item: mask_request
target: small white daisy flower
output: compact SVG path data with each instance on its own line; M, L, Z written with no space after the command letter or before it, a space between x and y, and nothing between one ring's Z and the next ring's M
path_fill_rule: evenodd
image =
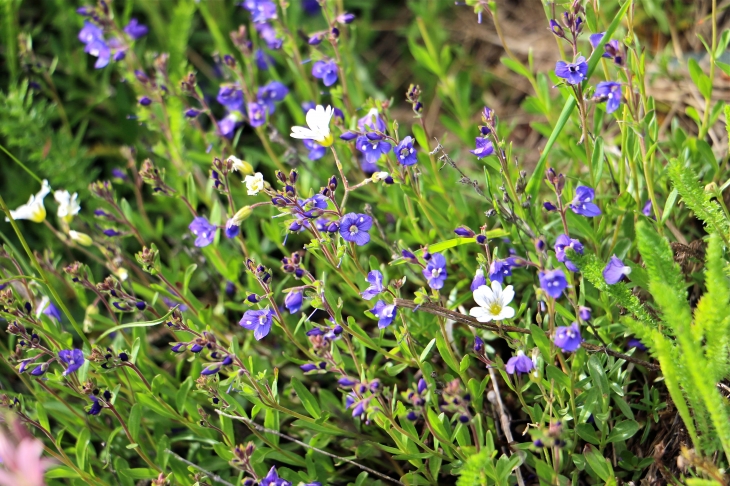
M57 213L58 217L67 223L71 221L74 216L78 214L81 208L77 200L79 194L75 193L72 195L66 190L58 190L54 192L54 198L59 205Z
M334 113L333 109L330 105L325 108L321 105L317 105L316 109L310 109L306 115L306 120L308 127L294 126L290 135L292 138L305 140L310 139L325 147L331 146L334 142L334 138L330 131L329 125Z
M244 180L247 189L248 195L256 195L265 188L265 184L262 173L257 172L253 176L247 175Z
M480 322L498 321L514 317L516 311L508 305L513 299L515 294L512 286L508 285L503 290L500 283L492 280L491 289L485 285L479 286L473 293L474 301L480 306L470 309L469 315L476 318Z

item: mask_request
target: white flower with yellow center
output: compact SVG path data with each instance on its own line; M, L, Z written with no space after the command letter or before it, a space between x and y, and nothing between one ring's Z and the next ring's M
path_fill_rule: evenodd
M57 214L59 218L68 223L72 220L74 216L78 214L81 208L77 200L79 194L75 193L72 195L66 190L58 190L54 192L54 198L59 205Z
M40 223L44 221L46 217L46 210L43 204L43 199L50 193L51 189L47 180L43 180L42 187L40 191L35 195L31 195L27 203L18 207L17 209L9 211L14 220L26 219L38 223ZM9 221L8 217L5 221Z
M325 108L321 105L317 105L315 109L310 109L306 115L306 120L308 127L294 126L290 135L292 138L305 140L307 139L312 140L325 147L331 146L334 142L334 138L330 131L329 125L334 113L333 109L330 105Z
M256 195L265 188L265 184L262 173L257 172L253 176L247 175L244 180L247 189L248 195Z
M480 322L498 321L514 317L516 311L508 305L513 299L515 294L512 286L508 285L503 290L500 283L496 281L492 281L491 288L484 285L479 286L473 293L474 301L480 306L470 309L469 315L476 318Z

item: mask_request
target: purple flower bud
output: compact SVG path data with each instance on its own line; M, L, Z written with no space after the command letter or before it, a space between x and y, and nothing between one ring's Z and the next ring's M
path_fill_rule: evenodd
M138 310L143 311L146 307L146 303L142 301L139 301L135 303L135 307L136 306Z
M288 293L284 301L284 306L286 307L290 314L295 314L299 312L302 306L303 300L303 296L301 292L297 290Z
M455 229L453 232L459 236L466 237L474 237L475 235L474 231L469 228L465 226L460 226Z
M482 269L480 268L477 270L470 286L470 290L473 292L474 291L481 286L486 285L486 278Z
M473 351L478 355L483 355L485 351L485 347L484 342L479 336L476 336L474 340Z
M412 421L416 421L418 419L418 415L413 411L409 411L407 415L407 419Z
M545 210L550 212L558 210L557 209L557 208L554 204L549 201L547 201L543 203L543 206Z
M143 97L139 98L139 104L143 106L149 106L152 102L152 101L149 97L145 96L141 96Z
M591 309L587 307L581 306L579 308L579 318L585 322L589 321L591 318Z
M342 24L348 24L354 21L356 17L355 15L351 13L346 12L337 16L336 21Z
M487 240L487 238L485 235L481 235L481 234L476 236L476 242L481 245L486 244Z
M201 345L196 343L190 349L190 351L194 353L198 353L202 351L205 348Z
M308 40L308 44L313 46L318 45L321 43L324 37L322 33L315 33L310 36Z
M196 109L192 108L188 108L184 113L187 118L193 118L197 117L200 113L200 111Z
M178 353L182 352L186 350L187 344L185 343L176 343L172 346L171 351L177 353Z
M648 349L647 348L639 339L633 338L628 341L627 346L629 348L635 348L641 351L645 351Z
M223 359L222 364L224 366L228 366L232 364L233 362L233 357L230 355L228 355Z
M301 368L303 372L307 373L318 369L319 368L315 365L310 363L306 363L308 364L300 365L300 370Z
M31 375L36 376L41 376L46 372L48 368L48 364L46 363L42 363L34 368L31 372Z
M422 378L418 380L417 389L418 393L422 395L426 390L427 388L427 382Z

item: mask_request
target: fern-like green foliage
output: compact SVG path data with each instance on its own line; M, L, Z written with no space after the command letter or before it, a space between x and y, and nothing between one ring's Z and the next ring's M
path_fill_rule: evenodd
M730 246L730 225L724 216L717 202L711 200L711 195L704 191L704 189L699 183L699 178L692 168L683 164L676 159L670 161L668 168L669 176L672 181L674 187L682 198L683 202L694 212L696 216L704 222L707 227L708 232L715 232L721 237L727 246Z

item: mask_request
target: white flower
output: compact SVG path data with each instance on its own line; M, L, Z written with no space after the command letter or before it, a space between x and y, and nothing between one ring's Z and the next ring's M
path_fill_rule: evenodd
M71 239L75 242L83 246L88 246L92 245L93 241L89 235L84 233L78 232L74 230L69 230L68 234Z
M513 300L515 294L512 286L508 285L502 290L500 282L492 281L491 285L491 289L485 285L479 286L473 293L473 298L479 306L470 309L469 315L476 318L480 322L488 322L492 320L497 321L512 318L515 314L515 310L507 305Z
M262 173L257 172L253 176L247 175L244 179L248 193L248 195L257 195L260 191L264 189L265 185Z
M54 198L59 205L57 214L59 218L68 223L72 220L74 216L78 214L81 208L77 200L78 195L76 192L72 195L66 190L62 191L58 190L54 192Z
M377 182L382 181L387 179L391 175L387 172L382 171L384 172L375 172L371 177L372 182Z
M230 156L226 161L232 164L232 170L237 172L241 172L244 174L252 174L253 170L252 166L247 161L242 160L235 156Z
M16 210L11 210L10 213L13 219L17 220L22 219L29 220L38 223L40 223L44 221L46 217L46 210L43 204L43 199L50 193L51 189L47 180L43 180L42 187L40 191L35 195L31 195L27 203L18 207ZM10 221L7 217L5 221Z
M306 121L309 127L294 126L290 135L292 138L301 139L308 139L313 140L322 146L329 147L334 143L334 138L330 131L329 125L334 113L333 108L328 105L326 109L321 105L317 105L316 109L310 109L306 115Z

